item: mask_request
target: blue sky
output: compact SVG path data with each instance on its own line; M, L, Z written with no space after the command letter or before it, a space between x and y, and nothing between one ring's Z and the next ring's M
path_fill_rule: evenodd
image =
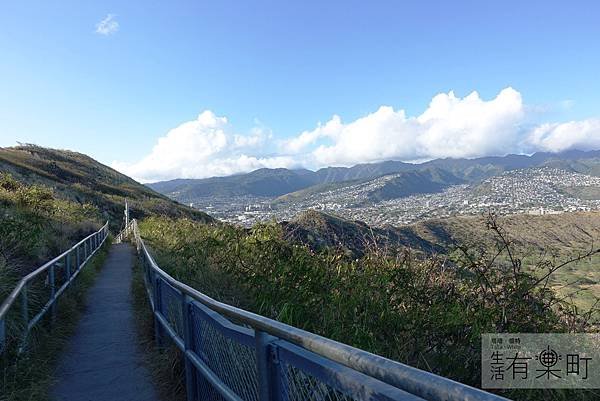
M549 1L448 2L414 1L96 1L24 1L3 3L0 14L0 146L14 145L18 141L81 151L145 181L186 176L224 175L260 167L316 167L391 159L418 160L443 156L463 156L600 147L598 96L600 92L600 3L592 1L553 2ZM119 27L98 32L98 24L107 18ZM441 96L432 110L431 103L437 94Z

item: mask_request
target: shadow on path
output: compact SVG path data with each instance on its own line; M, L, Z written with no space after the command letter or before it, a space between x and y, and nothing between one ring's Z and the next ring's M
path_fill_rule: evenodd
M159 401L150 373L144 364L143 357L136 341L136 331L131 291L133 256L133 248L128 244L112 245L107 259L93 286L89 289L86 300L87 306L74 334L60 359L55 373L56 383L51 389L50 398L54 401Z

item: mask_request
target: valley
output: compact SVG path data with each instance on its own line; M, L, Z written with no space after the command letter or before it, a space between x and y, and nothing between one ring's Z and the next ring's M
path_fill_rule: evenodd
M458 216L480 215L491 210L503 215L518 214L541 215L580 211L598 210L600 206L600 177L552 167L543 167L508 171L475 183L459 183L458 179L444 178L436 181L430 177L435 173L428 172L414 178L416 182L407 182L406 173L389 174L370 180L359 180L319 185L277 197L255 196L250 195L221 197L196 197L193 206L221 220L250 227L257 222L274 220L279 221L291 220L304 210L311 209L335 214L347 219L359 220L373 226L402 225L431 219ZM407 191L411 186L417 189Z

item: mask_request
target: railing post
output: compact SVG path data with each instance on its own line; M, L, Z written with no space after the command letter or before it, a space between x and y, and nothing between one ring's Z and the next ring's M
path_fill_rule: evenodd
M157 313L160 313L161 309L160 304L160 279L155 271L153 280L154 284L154 309L153 314L154 318L155 338L158 347L161 348L162 346L161 323L157 317Z
M79 270L80 266L81 259L80 256L80 247L78 244L76 247L76 261L77 265L76 270Z
M150 286L150 291L149 291L152 303L153 305L154 301L153 299L154 295L154 294L152 286L152 278L150 270L148 261L146 260L145 256L142 251L140 254L141 256L143 273L146 287Z
M272 344L277 338L256 329L255 332L256 355L258 383L258 396L259 401L276 401L281 400L280 380L279 379L278 362L274 356L275 347Z
M70 280L71 276L71 252L68 252L65 258L65 271L67 280Z
M28 286L26 283L21 290L21 310L23 323L24 325L22 337L22 343L20 349L20 351L26 347L27 339L29 328L29 315L28 296L27 292L28 290Z
M48 273L48 277L50 288L50 297L51 303L50 307L51 317L51 323L53 324L55 320L56 315L56 311L55 288L55 264L51 264L49 268Z
M182 314L183 326L184 348L184 355L186 378L186 393L188 401L197 401L197 392L196 373L194 365L189 359L187 355L187 351L191 350L194 336L192 318L191 299L186 294L182 293Z
M5 321L4 319L0 319L0 354L4 351L6 340L6 334Z

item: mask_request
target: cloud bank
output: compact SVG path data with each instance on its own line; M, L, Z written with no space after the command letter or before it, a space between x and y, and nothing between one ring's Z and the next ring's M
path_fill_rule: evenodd
M107 16L96 24L96 28L95 33L106 36L114 34L119 30L119 23L115 19L116 16L112 14L108 14Z
M247 172L258 168L297 167L318 168L328 166L349 166L354 164L390 160L414 161L445 157L476 157L540 151L558 152L571 149L600 149L600 118L560 123L546 123L535 126L526 123L528 107L524 105L521 94L513 88L505 88L492 100L483 100L476 91L463 98L458 97L452 92L435 95L426 110L418 116L407 116L405 111L384 105L374 112L345 124L337 114L326 122L286 140L278 140L266 129L259 126L246 135L235 134L224 117L219 117L210 111L204 111L194 120L181 124L160 138L150 154L134 164L113 163L114 168L145 182L177 178L201 178ZM266 150L272 148L277 152L266 154Z
M159 138L151 153L135 164L113 163L113 167L143 182L155 181L176 178L202 178L214 176L223 176L250 171L263 167L273 168L278 167L295 167L299 165L292 158L284 156L262 157L256 155L260 153L260 148L273 138L271 133L260 127L254 128L249 135L241 135L233 133L225 117L219 117L209 110L203 112L194 120L186 122L171 130L163 137Z

